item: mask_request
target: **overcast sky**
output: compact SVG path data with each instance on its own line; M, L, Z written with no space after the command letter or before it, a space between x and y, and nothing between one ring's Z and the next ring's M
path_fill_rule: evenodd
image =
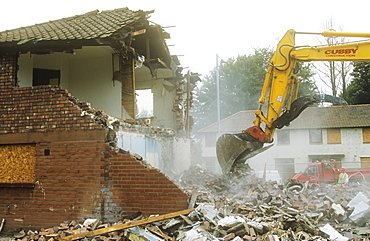
M21 27L86 13L95 10L110 10L118 8L127 7L132 10L156 11L151 15L150 20L164 27L175 26L165 29L171 34L171 39L167 40L170 50L172 55L178 55L182 66L206 76L216 66L216 54L226 61L229 57L252 54L254 48L274 47L287 30L292 29L303 32L320 32L324 30L325 23L331 19L345 31L370 33L370 24L369 13L370 1L366 0L181 0L46 0L2 0L1 4L0 25L0 31ZM297 41L297 45L316 44Z
M165 27L174 26L166 29L172 37L167 42L170 47L171 54L178 55L183 67L188 67L191 71L206 75L216 66L216 53L225 60L229 58L252 53L254 48L274 47L278 41L289 28L297 31L318 32L324 31L324 23L332 18L336 25L342 27L342 31L363 32L370 32L369 17L370 1L362 0L345 1L341 0L312 0L308 1L292 0L263 0L259 1L243 0L212 1L208 0L189 0L185 1L167 0L67 0L54 1L46 0L20 0L16 1L3 1L0 16L0 31L86 13L95 10L110 10L123 7L127 7L132 10L156 10L151 16L150 20ZM304 42L297 44L314 44Z

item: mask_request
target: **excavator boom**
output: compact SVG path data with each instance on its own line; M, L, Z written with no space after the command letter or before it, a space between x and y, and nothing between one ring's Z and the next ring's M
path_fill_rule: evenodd
M252 127L250 127L238 134L224 134L219 137L216 144L216 152L219 163L224 173L228 173L234 171L236 164L243 163L248 159L255 155L264 151L271 146L264 147L264 144L273 142L273 138L276 128L282 128L298 117L301 112L311 104L321 102L331 102L336 105L347 104L341 98L328 95L320 95L306 96L298 98L298 93L299 79L295 74L297 61L370 61L370 41L360 41L349 43L338 44L330 46L295 46L295 34L317 34L327 37L365 37L370 38L370 33L358 33L327 31L320 33L309 33L297 32L289 29L279 42L266 72L264 83L259 101L259 107L255 112L256 118Z

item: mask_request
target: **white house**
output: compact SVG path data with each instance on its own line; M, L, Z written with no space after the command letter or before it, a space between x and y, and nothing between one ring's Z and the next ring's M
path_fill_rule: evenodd
M139 128L135 130L136 139L141 137L137 150L147 160L152 162L154 166L179 169L182 165L185 170L190 163L190 147L189 134L191 129L189 116L191 93L198 78L196 74L189 73L183 74L177 57L170 54L166 41L170 36L160 25L152 23L148 20L153 11L133 11L126 8L103 11L95 11L38 24L0 32L0 52L16 55L14 85L23 88L31 88L42 85L47 86L59 86L68 91L71 97L81 102L90 104L92 108L102 111L127 123L163 128L172 130L174 134L166 139L161 137L161 133L152 129ZM137 99L137 90L149 89L153 95L152 104L154 114L143 121L138 120ZM119 144L123 147L133 139L130 131L125 130L119 133ZM188 151L184 155L184 148L179 149L176 138L181 138ZM172 160L181 155L177 165L172 163L164 163L163 157ZM158 148L143 148L144 143L156 143ZM175 144L170 148L165 148L170 140ZM172 154L174 149L179 150L183 155ZM145 142L149 136L152 142ZM184 159L188 160L187 164L183 165Z
M346 106L310 107L303 111L299 117L293 121L290 126L276 131L272 147L265 151L248 160L251 167L258 171L262 171L266 167L267 170L278 170L283 179L291 178L293 174L303 170L308 163L318 161L328 161L332 159L343 162L345 166L350 167L366 166L370 160L370 105L350 105ZM202 143L203 157L207 168L220 173L220 168L217 161L215 147L218 124L215 123L198 131L202 138ZM243 130L253 125L253 121L255 117L254 111L241 111L222 120L220 124L221 128L221 133L239 133Z

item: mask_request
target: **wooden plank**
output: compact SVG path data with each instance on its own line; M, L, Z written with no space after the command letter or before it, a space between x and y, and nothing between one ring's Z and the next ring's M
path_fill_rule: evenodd
M363 142L364 143L370 143L370 128L362 128Z
M340 129L327 129L327 143L330 144L341 144L341 134Z
M146 29L142 29L131 33L131 36L135 36L139 35L144 34L146 33Z
M165 240L168 241L173 241L173 238L170 237L164 233L163 232L161 229L156 226L152 227L147 227L148 230L156 234L161 237Z
M361 165L361 167L370 167L370 158L368 157L360 157Z
M91 237L116 231L133 227L150 223L163 220L166 219L176 217L181 215L185 215L189 213L195 209L193 208L191 209L182 210L180 211L166 214L154 217L149 217L149 218L136 221L134 221L122 224L116 225L110 227L99 229L92 231L82 233L69 236L59 239L60 240L68 241L80 239L87 237Z

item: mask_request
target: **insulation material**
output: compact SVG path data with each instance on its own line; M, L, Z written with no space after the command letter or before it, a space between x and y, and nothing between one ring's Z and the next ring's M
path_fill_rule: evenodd
M0 159L2 164L0 167L0 182L10 183L29 182L35 182L35 173L36 153L34 145L0 145Z

